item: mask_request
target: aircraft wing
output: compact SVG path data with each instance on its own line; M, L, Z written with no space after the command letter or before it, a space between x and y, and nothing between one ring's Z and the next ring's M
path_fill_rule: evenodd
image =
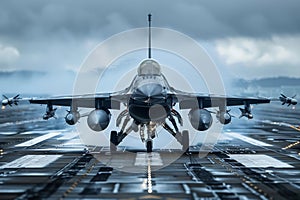
M257 104L270 103L271 100L267 98L259 98L245 97L247 98L241 97L217 96L217 95L196 94L189 94L187 93L183 94L177 93L179 94L175 94L176 98L178 101L180 109L202 108L216 107L219 106L233 106L244 105Z
M129 98L129 95L125 94L115 93L98 93L94 94L79 95L67 96L61 96L45 98L32 98L28 100L32 104L44 104L62 106L68 106L83 107L87 108L104 107L108 109L120 109L120 104L122 103L126 103L128 98Z

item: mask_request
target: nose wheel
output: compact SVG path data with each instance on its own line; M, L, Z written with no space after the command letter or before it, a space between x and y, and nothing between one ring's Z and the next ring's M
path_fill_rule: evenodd
M151 153L153 149L153 144L152 140L147 140L146 145L147 153Z

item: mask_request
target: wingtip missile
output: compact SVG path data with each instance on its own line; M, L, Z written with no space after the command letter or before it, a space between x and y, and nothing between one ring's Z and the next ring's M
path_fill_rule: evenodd
M279 99L282 103L282 105L288 104L287 105L287 106L294 105L298 104L297 103L297 100L295 99L296 95L292 96L294 97L289 97L281 93L281 97L280 95Z
M15 96L10 98L3 94L2 96L5 98L2 100L2 108L8 105L12 107L13 103L15 105L18 105L19 101L21 98L19 96L21 95L19 94Z

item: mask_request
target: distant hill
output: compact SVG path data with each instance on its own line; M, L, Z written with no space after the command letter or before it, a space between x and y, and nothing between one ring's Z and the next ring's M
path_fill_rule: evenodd
M18 71L0 71L0 78L18 77L23 78L29 78L35 76L39 76L46 75L46 72L37 71L25 70L22 70Z
M246 87L244 88L251 87L272 87L291 86L300 86L300 78L284 77L275 77L271 78L267 78L248 80L242 79L238 79L233 82L234 85L241 87Z

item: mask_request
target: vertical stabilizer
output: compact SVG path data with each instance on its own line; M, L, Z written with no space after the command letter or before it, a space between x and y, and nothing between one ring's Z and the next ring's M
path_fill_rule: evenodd
M150 60L151 56L151 16L153 15L149 14L148 15L148 22L149 26L148 33L149 33L148 38L148 57Z

